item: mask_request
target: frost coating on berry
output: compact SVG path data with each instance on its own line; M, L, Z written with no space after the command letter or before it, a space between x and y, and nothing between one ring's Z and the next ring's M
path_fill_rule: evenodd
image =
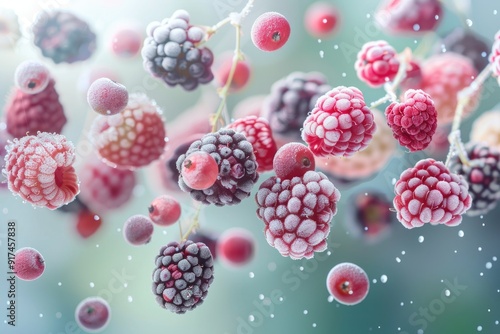
M450 171L463 176L469 185L469 192L472 198L472 203L471 208L467 211L467 215L472 216L484 215L497 206L500 196L500 151L480 143L468 142L465 147L466 152L470 162L469 166L463 164L457 155L453 156L450 161Z
M14 268L13 270L16 274L17 278L27 281L31 281L36 279L40 277L43 273L45 268L45 262L40 252L33 248L29 247L23 247L25 248L18 249L15 254L14 264Z
M261 117L253 116L246 116L231 123L227 127L236 131L236 132L244 134L248 141L252 144L258 167L257 172L263 172L268 171L273 169L273 159L277 150L277 146L274 140L271 129L267 120Z
M44 90L47 86L50 78L50 74L48 68L40 62L27 60L23 62L17 66L14 76L14 80L16 85L23 93L30 94L36 94Z
M102 115L111 115L116 114L121 111L127 106L128 100L128 92L125 86L106 78L99 78L91 84L87 93L87 101L93 110Z
M274 51L282 47L287 41L290 35L291 30L290 25L286 17L279 13L275 12L267 12L260 15L254 22L251 29L251 38L254 45L262 51Z
M123 228L123 235L126 241L132 245L136 246L146 244L150 242L154 229L152 221L147 217L143 215L135 215L128 218L125 222Z
M399 180L395 183L395 197L393 201L394 206L397 212L397 218L405 227L409 229L422 226L427 222L433 225L442 224L449 226L455 226L460 224L462 220L462 216L471 206L471 197L468 190L469 186L465 179L460 175L450 172L442 162L429 158L421 160L413 167L409 168L402 173Z
M167 195L161 195L154 199L148 209L150 218L155 224L163 226L169 226L177 222L180 217L181 213L181 208L180 204L176 199L171 196Z
M149 164L160 157L163 152L166 143L165 138L166 133L161 111L154 101L150 100L146 95L142 94L131 94L126 108L118 114L109 116L98 116L93 122L90 134L98 153L103 160L111 166L131 169L145 166Z
M437 113L432 99L430 95L421 90L416 90L410 89L405 92L402 102L392 102L386 109L385 114L387 119L387 123L393 132L394 138L398 140L401 145L407 148L412 152L425 149L430 143L437 127Z
M184 183L189 187L196 190L203 190L212 186L217 181L219 170L218 165L214 158L207 152L200 151L189 154L181 165L181 175Z
M219 168L219 174L214 184L209 188L202 190L196 190L191 188L185 183L181 173L178 182L180 188L184 191L190 193L192 198L205 204L214 204L217 206L232 205L240 203L244 199L248 197L254 185L258 179L257 165L252 145L242 133L237 133L231 129L222 129L214 133L207 134L199 140L193 142L189 147L186 153L181 155L176 162L177 169L180 173L184 161L194 152L203 151L209 153L215 160Z
M494 109L483 113L474 121L470 135L470 140L474 142L483 143L487 145L500 151L500 108L494 108Z
M59 96L55 88L55 82L51 78L45 89L36 94L27 94L18 89L13 90L6 104L5 110L7 130L13 137L20 138L28 134L35 134L38 132L61 133L62 129L67 121L65 116L63 107L59 100Z
M494 42L492 46L491 53L489 57L489 62L491 63L492 67L493 75L499 77L500 77L500 30L496 33ZM500 85L500 80L499 83Z
M329 155L342 156L350 156L359 151L367 147L376 129L373 113L366 105L361 91L355 87L338 86L320 97L317 101L314 108L303 124L302 139L306 142L313 153L317 156L325 156Z
M283 145L276 153L273 160L273 169L277 177L281 179L290 179L296 176L302 177L307 171L315 170L315 157L309 148L305 144L294 142Z
M368 293L369 289L369 280L365 271L360 267L352 263L345 262L335 265L330 271L327 276L326 285L329 292L339 303L346 305L354 305L359 303L364 300Z
M163 307L174 313L182 314L193 309L202 304L207 295L209 288L213 281L213 258L209 248L204 243L200 242L195 243L189 240L180 243L172 242L162 247L155 260L155 267L152 277L153 279L152 290L156 297L157 302Z
M301 177L296 177L286 180L281 180L273 176L262 183L255 197L258 206L257 215L265 224L264 230L267 242L284 256L288 256L293 259L312 258L315 252L323 252L327 247L326 239L330 231L330 223L337 210L337 202L340 198L340 193L322 172L308 171Z
M391 80L396 76L400 64L395 49L384 40L380 40L378 41L372 41L364 44L362 48L358 53L355 65L355 69L360 80L373 87L378 87Z
M79 191L79 180L72 165L75 159L74 146L63 135L51 134L43 132L35 136L27 136L15 140L8 145L4 171L7 176L9 191L36 207L44 207L53 210L74 200Z
M75 319L79 326L85 330L89 332L96 333L101 331L105 329L109 323L111 315L111 310L109 305L107 301L100 297L88 297L80 302L77 306L75 310Z

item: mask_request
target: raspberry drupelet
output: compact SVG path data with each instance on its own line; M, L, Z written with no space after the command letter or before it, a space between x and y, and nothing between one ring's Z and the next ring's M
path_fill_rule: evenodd
M427 223L434 225L440 224L444 224L448 226L455 226L460 224L462 220L462 216L471 206L472 200L468 190L469 186L465 179L460 175L450 172L442 162L429 158L421 160L413 167L409 168L402 173L399 180L395 183L395 197L393 201L394 206L397 212L397 218L406 228L411 229L416 227L420 227Z
M74 146L63 135L44 133L39 132L37 136L26 136L19 139L15 139L8 145L5 160L5 172L7 176L8 186L11 192L36 207L44 207L53 210L74 200L79 191L79 180L72 165L75 159Z
M355 87L350 87L338 86L320 97L317 101L315 106L307 117L303 124L302 139L306 142L313 153L318 157L330 155L341 156L350 156L359 151L367 147L376 129L373 113L366 105L361 91Z
M179 187L184 191L190 193L192 198L204 204L215 204L216 206L233 205L238 204L244 199L248 197L254 185L258 179L257 165L252 145L242 133L237 133L231 129L222 129L216 132L206 134L200 139L195 141L190 145L185 154L180 155L175 166L180 173L184 162L192 153L202 151L209 153L215 160L218 166L218 174L217 179L213 185L207 189L199 190L192 189L185 183L181 173L178 181Z
M337 210L337 202L340 198L340 193L322 172L308 171L302 177L296 176L291 179L281 180L274 175L262 183L255 197L258 206L257 215L265 224L264 232L268 243L279 251L282 256L288 256L292 259L312 258L315 252L321 252L327 249L327 238L330 231L330 223Z
M364 44L362 48L358 53L355 65L355 69L360 80L372 87L378 87L391 80L395 77L399 69L400 64L395 49L384 40L377 41L372 41Z
M405 92L402 102L392 102L386 109L385 114L387 119L387 123L392 130L394 138L398 140L401 145L407 148L412 152L425 149L430 143L437 127L437 112L432 99L430 95L421 90L416 90L410 89Z
M180 243L172 242L162 247L155 260L155 268L152 276L153 280L152 289L160 306L174 313L182 314L193 309L202 304L207 295L210 286L214 278L213 258L209 248L204 243L200 242L195 243L189 240Z

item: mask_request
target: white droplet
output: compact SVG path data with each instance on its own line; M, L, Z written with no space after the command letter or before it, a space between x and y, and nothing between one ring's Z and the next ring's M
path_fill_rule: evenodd
M99 248L99 244L96 244L96 248Z
M121 228L117 228L117 232L121 232Z
M133 297L132 296L128 296L127 300L129 301L127 302L132 302L133 301Z
M300 266L299 269L300 271L304 271L304 267L302 266Z
M330 296L328 296L327 300L329 303L333 302L334 298L331 294Z
M404 306L404 302L402 302L401 301L400 306Z
M498 11L496 9L494 10L493 11L493 15L497 15Z
M392 185L395 185L397 181L396 178L392 178Z
M375 285L377 283L377 279L373 279L372 281Z
M39 317L42 318L43 316L42 312L41 314L40 312Z
M497 257L495 256L493 256L492 259L493 261L497 261Z
M420 29L420 25L418 24L414 24L413 27L414 32L415 31L419 31Z
M259 294L259 299L262 300L266 297L262 294Z
M471 27L473 24L472 20L468 19L465 20L467 21L465 21L468 26Z
M317 40L319 44L323 42L321 41L323 40L319 39Z
M304 315L307 315L308 313L307 309L306 311L305 309L303 312Z
M96 285L92 282L89 283L90 288L94 288L95 286Z
M417 332L417 334L422 334L425 332L421 329L420 328Z
M398 257L396 257L396 262L400 263L401 261L402 260Z
M458 235L459 237L463 237L464 235L464 234L463 230L459 230Z
M340 47L336 44L334 46L335 51L336 50Z
M280 297L279 300L281 302L285 299L282 297Z
M439 15L435 15L435 20L439 20Z
M270 318L274 318L274 314L270 314Z
M124 283L123 285L125 288L128 287L128 283Z
M485 275L484 274L483 272L480 272L480 275L481 277Z
M319 51L320 58L324 58L324 51L322 50Z
M256 275L252 272L249 272L249 276L250 278L254 278L255 276Z
M253 322L255 319L256 318L252 315L248 315L250 316L248 318L250 322Z
M445 292L445 296L449 297L451 293L450 290L446 289Z
M318 324L314 323L313 322L312 327L316 327L317 325Z
M478 247L478 251L482 251L482 247Z
M370 12L369 14L368 12L366 15L366 19L367 17L369 19L371 16Z
M478 326L477 329L478 332L482 331L482 326Z
M62 282L58 282L58 286L62 286Z
M346 77L346 73L344 71L342 74L342 77Z
M405 255L405 251L404 250L400 253L403 255Z
M130 254L127 258L129 261L132 260L132 256Z
M386 283L388 279L389 278L385 275L383 275L380 277L380 281L383 283Z
M418 242L421 243L423 243L424 239L424 237L423 236L419 236L418 238Z

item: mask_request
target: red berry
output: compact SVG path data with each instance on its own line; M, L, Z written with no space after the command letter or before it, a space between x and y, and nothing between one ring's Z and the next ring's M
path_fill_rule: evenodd
M82 238L87 238L94 234L102 225L102 221L101 217L96 214L88 209L84 209L77 214L77 222L76 227L77 231Z
M277 149L269 124L265 118L254 116L248 116L237 120L236 120L227 126L227 127L235 130L236 132L244 134L248 141L252 144L258 167L257 171L262 172L271 170L273 167L273 160L276 153Z
M47 86L49 82L50 78L50 74L48 68L40 62L36 61L32 61L28 60L23 62L17 66L14 79L16 85L23 93L28 94L35 94L39 93L44 90Z
M394 138L398 140L401 145L407 148L412 152L425 149L430 143L437 127L437 112L432 99L430 95L421 90L416 90L410 89L405 92L404 97L401 103L397 102L390 103L385 112L388 124L391 128L393 132Z
M230 92L237 92L243 89L248 83L250 79L251 73L250 63L246 60L237 60L235 70L232 81L230 85ZM217 85L222 88L227 82L233 62L233 54L223 54L214 69L214 76L217 81Z
M186 157L182 164L181 174L184 181L188 187L197 190L203 190L209 188L216 182L219 172L217 163L213 157L208 153L204 151L198 151L190 154Z
M354 87L349 87L339 86L322 95L317 101L315 106L310 114L304 122L302 133L302 138L309 146L314 155L319 156L335 155L336 156L350 156L357 152L366 148L370 142L376 129L373 113L366 105L361 91Z
M148 209L149 213L149 216L153 223L163 226L169 226L177 222L180 217L181 213L181 207L178 201L174 198L168 195L163 195L154 199Z
M402 81L400 85L402 91L405 91L409 89L418 89L421 85L422 79L421 62L414 59L412 59L407 66L406 71L406 76Z
M336 8L332 4L325 2L313 2L307 9L305 13L304 20L304 24L306 29L308 33L314 37L321 38L331 36L337 27L339 19L339 14Z
M358 53L355 65L355 69L359 78L370 86L374 87L378 87L391 80L395 77L399 69L400 64L395 49L384 40L380 40L378 41L372 41L364 44L362 48Z
M136 56L139 52L142 46L143 42L143 38L142 33L137 27L131 26L122 26L116 28L111 37L111 49L114 54L119 57L128 58Z
M151 239L153 233L154 227L152 221L148 217L141 215L134 215L127 219L124 224L123 229L123 234L126 241L130 244L135 246L142 245L148 243Z
M95 333L104 330L107 326L110 320L111 311L109 305L107 301L100 297L88 297L79 303L75 310L75 319L79 326L86 331Z
M44 207L53 210L74 200L79 191L79 183L78 178L72 165L75 159L74 147L63 135L44 133L33 136L27 136L14 140L7 148L8 152L5 158L5 171L7 176L9 189L13 194L18 195L24 200L37 207Z
M315 159L313 154L307 146L301 143L292 142L282 146L275 154L273 162L273 168L278 178L283 179L290 179L297 176L302 177L307 171L311 171L315 169Z
M28 247L24 247L16 251L15 256L14 271L19 279L27 281L31 281L36 279L40 277L43 273L45 268L45 262L42 256L36 249Z
M239 228L233 228L225 231L219 238L217 244L217 253L225 263L235 266L244 265L251 261L255 251L255 241L252 234L247 230Z
M331 269L327 276L326 285L329 292L339 303L346 305L354 305L359 303L364 300L368 293L369 289L369 280L365 271L360 267L352 263L345 262L338 264Z
M128 102L128 92L125 86L122 85L107 78L99 78L90 85L87 95L87 101L93 110L102 115L114 115L124 110Z
M251 29L251 37L252 41L256 47L263 51L274 51L282 47L287 41L289 37L291 29L288 20L282 15L276 12L266 12L259 16L254 22Z
M448 226L455 226L460 224L462 220L462 214L466 212L471 206L472 201L468 189L469 186L466 181L462 176L450 172L446 166L441 162L428 158L419 161L415 166L404 171L395 185L395 197L393 201L394 206L397 212L397 218L405 227L409 229L422 226L426 223L437 224L444 224Z
M489 60L492 66L493 74L495 76L500 77L500 30L496 33L494 42L492 46L492 50L490 56L489 55ZM500 85L500 80L499 83Z

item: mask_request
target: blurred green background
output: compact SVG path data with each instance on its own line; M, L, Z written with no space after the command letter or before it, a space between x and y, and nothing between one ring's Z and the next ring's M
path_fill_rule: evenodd
M459 227L429 226L408 230L396 222L391 234L378 243L370 244L350 234L344 216L353 192L379 190L392 199L392 179L425 156L421 153L408 153L400 150L384 170L368 182L342 189L342 196L329 238L329 251L312 260L295 261L282 257L264 241L263 223L255 216L256 205L251 197L234 207L205 207L201 214L201 226L219 233L231 227L244 227L254 234L257 246L255 257L249 264L238 268L230 268L217 261L215 268L215 280L203 305L185 315L176 315L159 307L151 291L151 275L156 255L162 245L179 238L178 227L156 228L151 243L141 247L133 247L125 242L120 229L127 218L135 213L147 214L147 205L161 190L151 186L149 169L139 170L140 183L131 202L121 209L102 214L103 225L96 235L84 240L76 233L74 218L67 214L34 208L0 188L0 304L6 305L6 223L15 220L17 247L35 247L46 259L46 269L42 277L32 282L17 280L16 328L0 323L0 333L53 333L84 333L74 322L74 309L81 300L89 296L99 295L108 300L112 310L111 321L103 333L356 333L500 333L500 270L495 258L500 256L500 208L481 218L465 218ZM244 0L177 0L163 1L89 0L19 1L0 0L0 5L15 9L25 30L43 5L68 9L87 20L98 36L98 49L90 59L81 63L55 65L40 55L27 31L13 50L0 49L0 95L3 103L12 87L15 68L24 59L39 59L49 66L69 121L62 132L77 145L84 140L95 114L89 110L84 93L78 87L79 77L89 69L101 67L113 69L130 92L144 91L160 105L168 122L193 105L204 93L216 96L215 85L205 85L191 93L156 82L143 70L141 56L130 59L117 58L109 52L110 30L118 22L133 22L145 28L149 22L167 17L176 9L188 9L193 24L212 25L246 5ZM303 14L311 1L286 0L256 1L251 13L243 22L242 50L252 65L252 79L246 90L228 97L229 110L245 97L269 93L271 84L293 71L320 71L326 75L330 84L360 87L368 103L384 95L383 89L370 89L355 76L354 65L356 53L367 40L386 39L400 52L406 47L416 49L422 38L388 36L374 25L372 17L379 1L332 1L341 13L341 25L335 37L319 40L309 36L303 28ZM346 261L355 263L365 269L371 281L370 292L363 302L353 307L329 301L325 283L327 273L335 264ZM250 39L251 24L262 12L279 11L291 21L292 33L288 43L277 52L267 53L255 48ZM500 4L496 1L480 0L474 2L465 17L472 21L471 29L491 42L500 25ZM462 138L466 141L473 119L499 102L500 90L491 78L486 84L490 92L473 116L463 122ZM217 55L234 48L234 28L225 25L207 44ZM436 33L442 35L463 24L451 0L447 0L443 20ZM183 200L184 217L188 218L194 207L189 200ZM77 157L77 166L83 162L86 154ZM6 319L6 308L2 307L1 319ZM272 174L265 173L259 180L264 180ZM388 276L383 284L382 275Z

